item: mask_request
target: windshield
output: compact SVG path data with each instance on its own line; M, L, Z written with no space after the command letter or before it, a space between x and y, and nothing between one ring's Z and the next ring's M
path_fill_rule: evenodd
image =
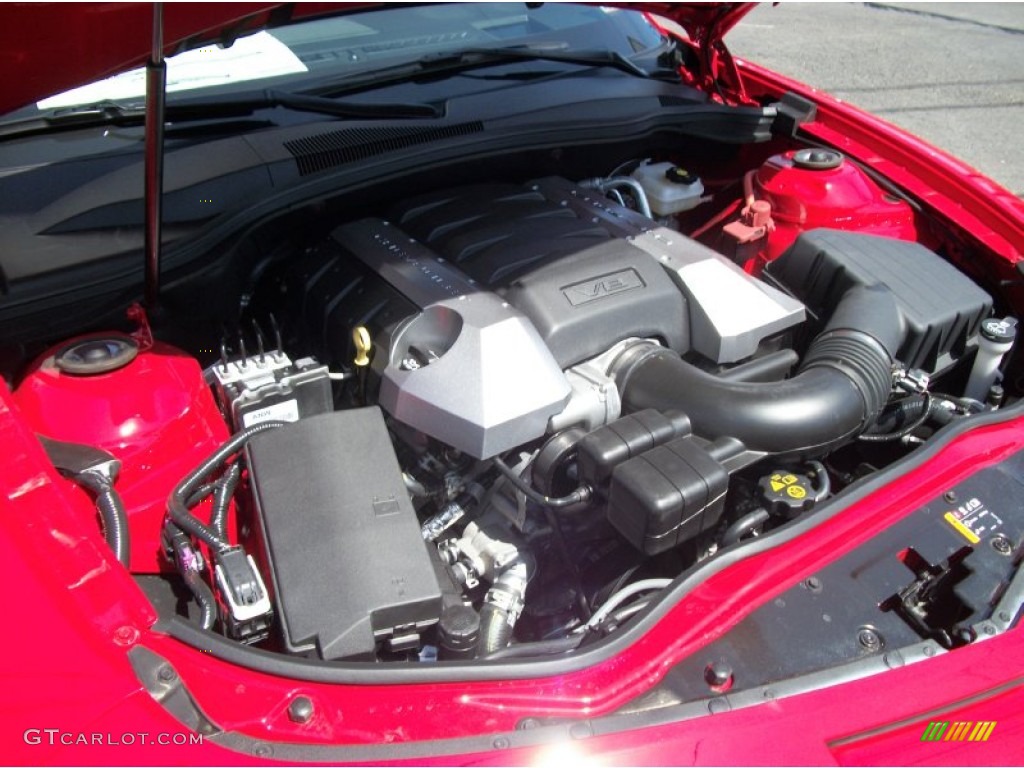
M240 39L228 48L213 46L188 51L168 59L168 91L172 99L175 93L199 94L219 89L226 92L255 87L300 89L324 80L336 81L381 67L465 48L540 47L549 52L608 51L633 59L658 49L664 40L641 13L609 8L563 4L461 3L448 5L398 6L342 16L323 18L261 32ZM138 69L52 96L10 116L19 116L108 101L124 104L141 101L145 91L144 70Z

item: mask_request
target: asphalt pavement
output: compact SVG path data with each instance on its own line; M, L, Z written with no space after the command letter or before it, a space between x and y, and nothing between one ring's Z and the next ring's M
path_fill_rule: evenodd
M748 15L726 38L732 52L839 97L900 126L969 163L1019 196L1024 196L1024 3L785 3L761 6Z

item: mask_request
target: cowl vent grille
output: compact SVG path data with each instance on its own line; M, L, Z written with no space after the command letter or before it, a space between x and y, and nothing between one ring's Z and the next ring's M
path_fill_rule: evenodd
M295 158L300 175L313 174L341 165L421 144L478 133L484 130L482 122L475 121L439 127L426 128L411 126L384 128L356 128L339 130L285 142L284 146Z

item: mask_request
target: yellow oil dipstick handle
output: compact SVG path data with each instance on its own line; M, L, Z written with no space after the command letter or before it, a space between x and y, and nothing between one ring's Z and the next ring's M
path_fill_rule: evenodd
M370 362L370 355L373 349L372 343L368 329L364 326L358 326L352 332L354 347L355 345L356 353L354 360L354 365L360 368L366 367Z

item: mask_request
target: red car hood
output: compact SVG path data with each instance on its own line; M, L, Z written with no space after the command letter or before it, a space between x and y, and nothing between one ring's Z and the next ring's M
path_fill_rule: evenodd
M0 69L5 75L4 87L0 92L0 115L56 93L144 64L152 49L153 5L142 3L18 3L5 5L0 12ZM228 43L243 35L293 20L375 6L380 3L319 3L295 4L240 3L171 3L164 5L164 53L169 55L215 41ZM719 44L722 35L755 5L751 3L646 3L610 2L605 5L634 8L664 16L683 26L694 42L707 50Z

